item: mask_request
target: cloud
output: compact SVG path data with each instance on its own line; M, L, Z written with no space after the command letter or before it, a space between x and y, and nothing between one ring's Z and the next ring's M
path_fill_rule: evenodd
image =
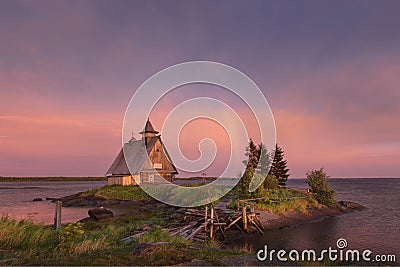
M249 5L235 0L228 6L218 3L177 1L173 3L88 1L84 2L54 1L2 1L0 5L0 123L1 142L0 171L11 175L26 174L65 174L86 173L101 174L121 145L120 130L125 109L135 89L152 74L168 66L190 60L212 60L229 64L245 72L261 87L273 110L278 130L278 140L285 150L293 176L303 175L308 169L326 166L334 175L345 176L379 175L398 176L396 148L400 133L399 113L400 87L400 55L398 49L400 44L398 2L375 3L362 1L322 3L318 1L301 3L256 1ZM160 125L165 112L186 97L212 95L233 105L243 117L249 118L250 129L256 128L250 113L238 101L215 90L195 87L191 93L175 94L160 104L160 110L151 115L154 124Z

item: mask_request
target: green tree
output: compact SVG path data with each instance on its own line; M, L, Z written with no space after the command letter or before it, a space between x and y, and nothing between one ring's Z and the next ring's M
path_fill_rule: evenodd
M266 176L268 173L268 172L270 165L270 155L268 154L266 146L262 143L258 145L258 151L259 159L257 169L258 172Z
M273 175L269 174L270 175L267 175L264 181L264 188L267 189L277 189L278 187L279 182L278 182L277 178Z
M263 190L262 186L258 187L255 191L251 192L249 191L249 187L252 181L252 180L257 183L257 181L261 181L265 176L262 175L259 170L261 167L258 166L260 155L260 148L263 147L262 145L256 146L251 138L245 150L245 155L248 159L242 162L246 167L244 174L242 175L237 187L238 197L242 199L254 198L261 197Z
M284 153L281 147L279 147L277 143L276 145L274 158L270 170L270 174L275 176L277 179L279 183L279 185L284 186L286 185L286 182L290 174L288 174L289 169L287 167L287 162L284 158Z
M251 167L253 170L257 169L260 153L258 148L254 143L251 137L248 145L246 148L245 156L247 157L247 160L243 161L244 162L242 163L246 165L246 169Z
M240 179L237 186L237 190L238 198L242 199L246 199L251 198L251 192L249 192L249 186L251 182L251 178L252 178L255 172L253 168L249 167L248 166L243 174Z
M322 168L318 170L312 170L308 172L307 173L307 183L310 187L312 192L313 192L314 196L319 203L329 207L332 207L336 205L336 201L335 201L333 196L334 196L335 191L330 189L328 185L327 180L329 177Z

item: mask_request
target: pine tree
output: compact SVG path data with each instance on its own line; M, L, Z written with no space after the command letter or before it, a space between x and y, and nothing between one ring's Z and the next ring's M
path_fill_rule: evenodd
M276 145L275 154L273 162L271 167L270 174L275 176L278 179L279 185L284 186L286 185L286 182L290 174L288 174L289 169L287 167L287 162L284 158L284 153L281 147L279 147L277 143Z
M247 147L246 145L245 155L247 158L247 160L244 160L243 163L246 167L244 174L242 175L237 187L238 189L238 197L241 199L245 199L257 197L262 193L259 188L253 192L249 192L249 187L252 179L257 178L261 178L259 173L256 172L260 156L260 152L259 148L254 143L251 138ZM257 177L253 176L257 175Z
M252 139L250 139L248 146L247 145L245 155L247 158L247 160L243 161L244 162L242 163L246 165L246 169L249 168L253 168L253 170L257 169L258 161L259 161L260 153L258 148L254 143Z
M334 199L334 195L335 191L330 189L328 185L327 181L329 177L322 168L318 170L312 170L308 172L307 171L306 177L307 175L307 184L310 186L314 196L318 202L329 207L334 207L336 206L336 202Z
M254 173L254 169L250 167L248 169L247 167L244 173L241 177L237 186L238 191L237 189L238 197L240 199L246 199L251 198L251 192L249 192L249 186L251 182L251 178L253 177Z
M268 170L270 163L270 155L268 154L266 146L262 143L258 145L259 163L258 161L257 171L263 175L265 176L268 174Z

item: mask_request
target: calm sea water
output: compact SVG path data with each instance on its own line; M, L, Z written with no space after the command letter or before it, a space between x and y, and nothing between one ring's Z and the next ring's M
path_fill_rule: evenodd
M249 244L255 250L261 249L266 245L271 249L284 249L288 251L292 249L302 250L307 249L323 250L329 247L336 248L336 241L340 238L346 239L348 244L348 249L355 249L362 250L369 249L375 254L392 254L396 255L397 265L399 264L400 250L400 199L399 195L400 189L400 179L331 179L329 183L332 189L336 190L335 198L338 200L347 200L359 203L367 207L366 210L349 213L327 218L316 222L308 223L299 226L295 228L285 228L280 230L268 231L262 236L256 234L239 242ZM288 182L288 186L298 188L308 188L304 180L297 180L293 179Z
M0 183L0 217L6 216L20 220L23 219L29 219L37 223L44 224L52 224L54 220L55 204L50 201L33 202L33 198L40 198L45 199L46 197L53 198L57 198L76 193L103 186L107 183L104 181L91 181L89 182L5 182ZM62 210L62 223L74 222L88 216L87 214L88 208L76 208L64 207Z

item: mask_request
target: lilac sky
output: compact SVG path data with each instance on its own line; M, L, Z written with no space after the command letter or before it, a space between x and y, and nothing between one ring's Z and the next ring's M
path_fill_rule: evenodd
M400 177L400 1L99 1L4 1L0 2L0 176L103 176L121 146L121 129L125 110L135 90L150 76L168 66L191 60L210 60L228 64L244 72L257 83L268 100L276 121L278 142L284 149L292 177L303 177L308 170L323 167L334 177ZM195 141L207 132L187 129L188 136L182 138L183 149L188 153L197 153L197 146L190 146L190 135L196 133ZM166 103L154 116L154 128L161 128L160 114L169 108ZM190 98L204 91L191 87L183 95ZM216 90L205 88L204 94L211 96Z

